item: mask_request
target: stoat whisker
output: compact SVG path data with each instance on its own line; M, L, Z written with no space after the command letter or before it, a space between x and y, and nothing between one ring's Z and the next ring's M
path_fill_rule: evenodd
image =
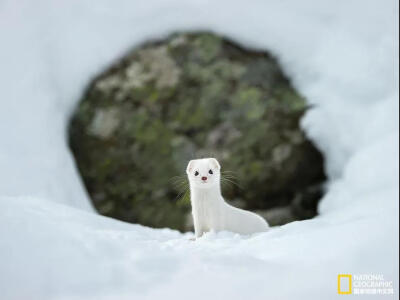
M242 188L239 184L234 181L227 178L222 177L221 180L224 181L228 182L236 186L240 189L242 189Z
M222 178L232 179L233 180L237 180L237 178L232 176L223 175Z
M176 189L180 191L185 189L188 188L189 188L189 183L187 182L184 182L180 183L181 184L175 186Z
M182 176L184 175L180 176L175 176L169 179L169 181L173 183L187 181L187 180L186 176Z
M174 184L178 184L184 182L188 182L188 180L183 178L182 179L178 179L172 182L173 181L170 181Z
M236 174L232 172L231 174L231 172L227 173L222 172L221 175L222 177L237 178L237 175Z
M186 175L185 177L183 176L175 176L173 177L169 180L172 184L177 185L175 184L187 183L188 181Z
M227 175L222 175L221 178L224 179L228 179L236 182L237 180L237 178L233 176Z
M219 173L224 174L228 174L235 175L238 173L234 171L223 171Z
M183 190L178 194L174 200L175 201L179 201L183 199L187 194L189 191L189 187L187 187L187 188Z
M234 179L227 178L225 177L221 177L221 182L229 182L234 184L238 184L238 182Z

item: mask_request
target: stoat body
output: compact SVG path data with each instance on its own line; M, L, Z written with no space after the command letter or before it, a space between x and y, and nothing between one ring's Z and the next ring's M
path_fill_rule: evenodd
M261 217L254 213L234 207L225 202L221 194L220 179L220 166L218 162L215 158L207 158L203 159L191 160L188 165L186 172L189 180L190 188L190 194L195 232L196 239L202 235L202 234L211 230L218 231L229 231L241 234L251 234L259 232L266 232L269 228L268 223Z

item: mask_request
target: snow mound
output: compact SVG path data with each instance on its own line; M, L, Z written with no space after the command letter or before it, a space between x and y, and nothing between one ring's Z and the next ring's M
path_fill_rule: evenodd
M20 1L0 1L0 77L1 87L0 134L2 138L0 153L0 286L4 299L152 299L157 298L270 299L333 299L337 297L337 274L381 274L396 285L394 299L398 299L398 201L399 197L398 66L398 1L257 1L249 2L183 0L119 1ZM208 234L196 242L189 241L190 235L166 229L157 230L120 222L94 214L78 175L66 142L66 128L69 116L85 86L95 74L131 47L151 38L166 36L174 30L209 29L225 35L248 47L268 50L275 54L296 87L313 106L301 124L325 155L329 179L326 195L320 205L321 216L311 220L291 223L262 234L247 237L225 232Z

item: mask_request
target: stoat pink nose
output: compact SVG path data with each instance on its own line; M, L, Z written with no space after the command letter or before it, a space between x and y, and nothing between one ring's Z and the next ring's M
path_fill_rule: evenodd
M207 177L204 176L200 178L203 180L204 181L208 180L207 179Z

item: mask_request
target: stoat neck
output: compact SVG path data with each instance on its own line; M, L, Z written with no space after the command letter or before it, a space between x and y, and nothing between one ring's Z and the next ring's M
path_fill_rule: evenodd
M191 200L198 200L203 199L201 200L205 201L208 199L213 199L214 201L219 199L223 199L221 197L221 190L220 185L216 185L209 188L199 188L191 186L190 185Z

